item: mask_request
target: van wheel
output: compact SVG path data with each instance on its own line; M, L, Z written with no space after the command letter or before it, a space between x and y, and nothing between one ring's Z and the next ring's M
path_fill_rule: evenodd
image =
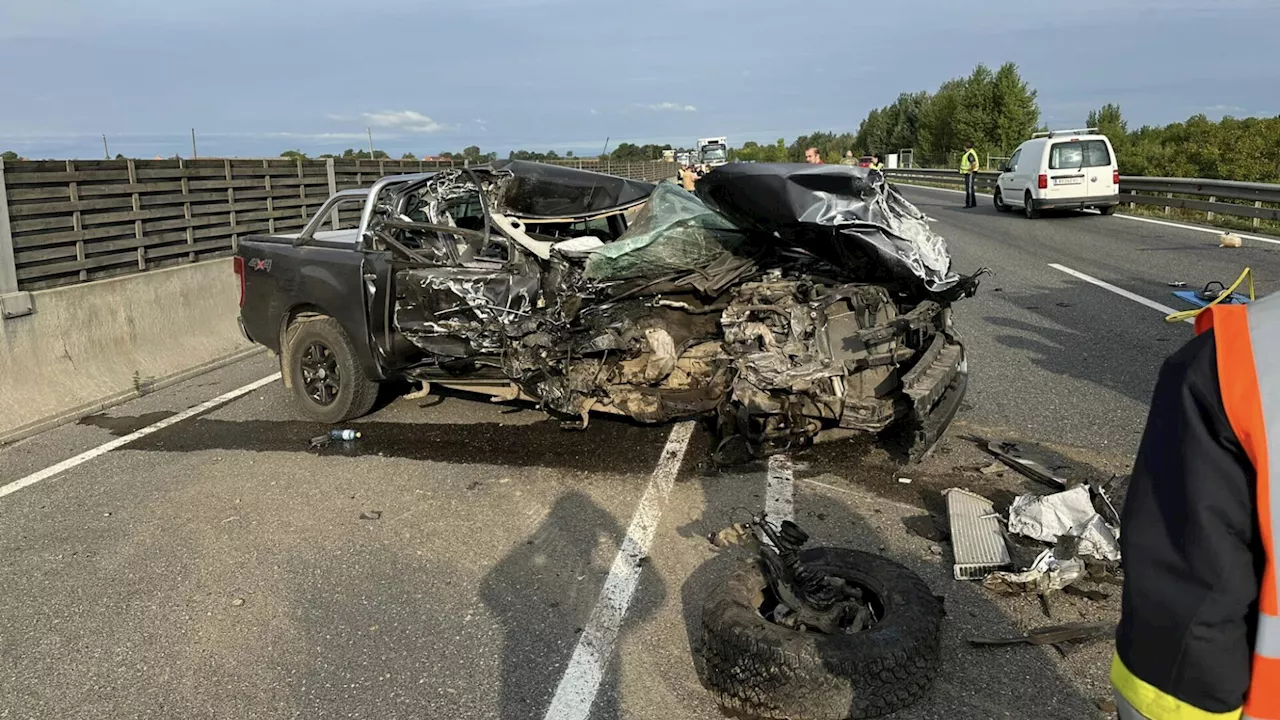
M997 187L993 194L993 202L995 209L999 212L1009 212L1011 208L1003 201L1001 190Z
M304 319L290 326L286 331L281 365L300 409L315 420L332 424L362 416L370 411L377 399L379 384L367 378L357 360L353 345L338 321L329 316Z
M1110 206L1104 206L1099 208L1102 215L1108 215L1106 216L1114 215L1118 209L1118 205L1112 205Z
M1026 218L1031 219L1037 219L1040 215L1040 211L1034 207L1033 201L1031 193L1027 191L1024 196L1024 213Z

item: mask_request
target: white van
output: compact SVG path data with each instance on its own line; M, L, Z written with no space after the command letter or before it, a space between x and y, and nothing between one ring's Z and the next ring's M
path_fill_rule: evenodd
M1106 215L1113 214L1119 205L1119 172L1113 148L1107 137L1098 133L1096 127L1038 133L1020 145L1000 174L992 198L997 211L1006 212L1015 207L1021 207L1028 218L1036 218L1044 209L1073 209L1096 208Z

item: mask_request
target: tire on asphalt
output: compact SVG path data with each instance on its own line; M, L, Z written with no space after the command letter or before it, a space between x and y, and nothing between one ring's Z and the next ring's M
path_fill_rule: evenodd
M1037 219L1040 215L1040 211L1035 208L1031 194L1028 190L1024 196L1024 215L1029 219Z
M1102 215L1114 215L1118 209L1118 205L1111 205L1109 206L1105 206L1098 208Z
M1001 190L997 187L993 194L993 202L995 209L999 212L1009 212L1011 208L1003 202Z
M281 365L298 406L304 413L318 421L331 424L363 416L371 410L377 399L379 384L366 376L358 361L354 346L339 322L332 317L321 316L302 319L293 324L286 330ZM336 389L327 403L313 397L302 368L309 352L317 352L323 363L337 371ZM326 370L326 377L332 380L332 370ZM322 400L331 393L327 388Z
M835 720L879 717L912 704L928 690L940 664L939 630L943 613L941 600L910 570L881 556L839 548L813 548L801 552L802 561L810 567L852 581L871 591L879 601L878 622L868 630L848 635L828 635L791 629L766 621L757 608L767 584L756 559L739 569L709 595L703 606L698 647L694 648L694 662L700 681L726 710L756 717L801 720Z

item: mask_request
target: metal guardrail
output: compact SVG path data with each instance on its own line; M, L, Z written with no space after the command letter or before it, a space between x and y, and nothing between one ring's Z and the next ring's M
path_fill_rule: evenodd
M1261 221L1280 221L1280 185L1199 178L1170 178L1135 176L1121 176L1119 200L1132 206L1143 205L1163 207L1167 215L1174 208L1206 212L1208 221L1213 221L1215 214L1252 219L1255 228L1260 226ZM884 172L889 180L907 183L914 181L935 184L963 186L964 176L954 169L891 169ZM980 170L977 174L977 190L987 192L993 191L1000 172Z

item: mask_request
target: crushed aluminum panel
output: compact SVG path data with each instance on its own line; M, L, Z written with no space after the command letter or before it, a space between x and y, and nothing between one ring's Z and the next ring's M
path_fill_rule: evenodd
M957 580L981 580L989 573L1009 565L1010 556L1001 531L998 517L990 500L971 492L958 488L949 488L945 493L951 537L955 558L954 575Z

